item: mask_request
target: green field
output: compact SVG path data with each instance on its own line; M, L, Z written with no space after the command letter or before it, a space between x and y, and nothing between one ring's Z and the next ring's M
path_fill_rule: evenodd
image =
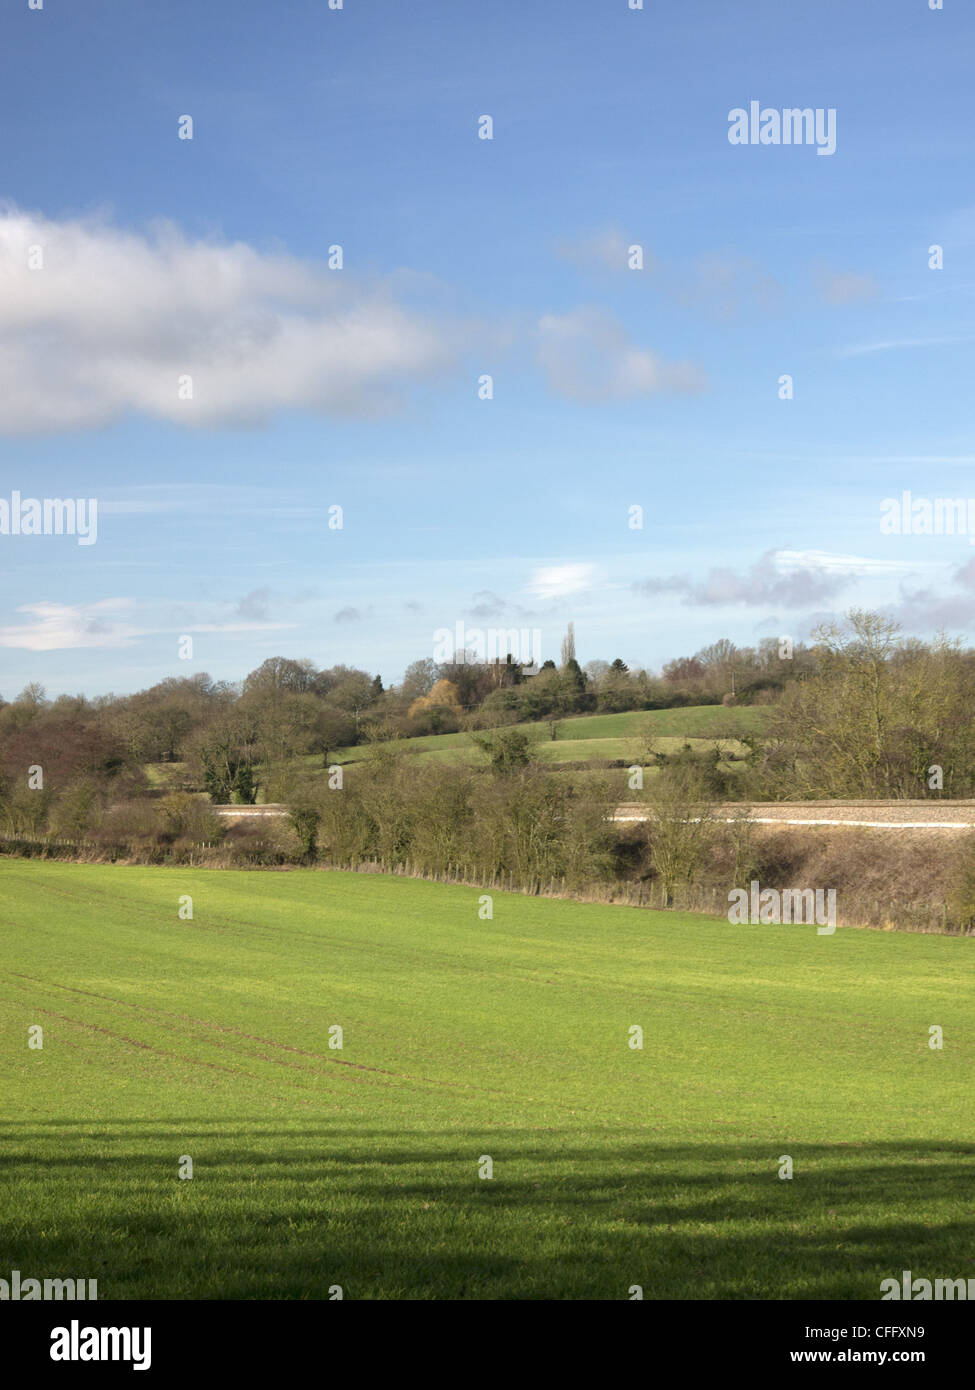
M565 762L630 759L637 756L641 742L651 733L660 753L675 753L687 742L696 752L705 752L719 742L723 750L741 756L746 752L744 744L726 735L734 726L748 733L760 733L767 727L772 712L769 707L742 707L729 710L720 706L694 706L685 708L570 717L558 720L557 738L552 740L547 721L527 723L514 726L525 731L535 744L536 756L542 761L556 764ZM424 757L453 762L483 763L484 757L467 732L417 737L404 741L404 747ZM368 756L368 744L336 750L329 759L341 763L358 761Z
M617 737L639 737L648 727L656 736L669 737L711 738L715 729L725 730L734 725L750 732L762 732L767 726L774 711L768 706L744 706L727 709L717 704L647 711L632 711L623 713L574 716L560 721L559 739L587 739ZM539 725L522 725L529 729Z
M878 1299L880 1280L908 1269L927 1277L975 1276L972 1101L975 1048L972 939L848 930L824 938L805 926L731 926L720 920L495 893L493 921L478 919L478 890L386 876L297 870L278 874L5 861L0 864L0 1073L2 1077L0 1274L99 1279L99 1298L323 1298L337 1284L348 1298L625 1299L635 1283L647 1298ZM29 1026L44 1027L44 1050L27 1049ZM177 1179L180 1156L193 1157L194 1179ZM944 1028L944 1050L927 1046L932 1024ZM329 1050L329 1027L343 1027L344 1049ZM644 1028L643 1050L627 1046L631 1025ZM176 915L184 894L193 897L193 921ZM794 1161L793 1180L778 1179L781 1156ZM493 1159L493 1179L477 1175L484 1156Z
M554 765L587 761L631 760L639 757L639 741L635 738L616 737L559 739L554 741L536 733L533 752L539 762ZM402 747L422 758L455 764L485 765L485 755L471 740L469 734L412 739L404 742ZM686 744L698 752L704 752L719 744L724 752L741 756L745 751L744 746L735 740L719 740L676 737L656 737L655 750L660 753L677 754ZM361 745L335 754L335 761L341 763L365 760L370 756L371 745ZM439 738L453 738L465 741L445 744L439 742ZM537 731L538 726L530 726Z
M717 743L732 757L741 758L747 752L744 744L725 735L735 726L748 733L762 733L774 713L769 707L745 706L729 709L718 706L693 706L681 708L561 718L556 741L552 739L546 721L516 725L530 735L539 761L557 767L563 763L635 760L648 733L652 733L658 753L675 754L688 742L697 753L705 753ZM425 760L482 766L486 760L468 731L403 739L403 748ZM169 787L193 780L194 769L184 762L147 764L145 768L150 787ZM329 751L329 763L350 764L369 758L370 745L366 743ZM298 760L307 771L318 772L324 768L320 754L308 754ZM715 729L723 735L716 739Z

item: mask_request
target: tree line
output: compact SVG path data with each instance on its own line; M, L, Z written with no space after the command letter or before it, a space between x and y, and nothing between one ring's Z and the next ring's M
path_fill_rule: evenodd
M732 769L711 753L712 794L726 799L881 798L965 797L975 795L975 652L941 636L927 643L904 637L882 615L853 611L843 623L819 629L812 643L784 653L777 641L744 650L724 640L669 664L658 675L628 668L620 659L580 666L571 650L530 678L514 663L415 661L398 684L385 689L380 676L342 665L320 670L310 661L272 656L237 684L202 675L169 679L129 696L47 698L36 684L0 706L0 831L8 835L77 837L124 819L118 808L170 795L206 793L211 802L289 801L301 769L326 767L352 745L402 743L417 735L464 729L478 738L513 725L596 711L646 710L705 703L729 705L729 733L746 745L747 755ZM768 724L760 733L730 726L731 707L755 702L771 705ZM648 732L644 753L635 747L634 757L659 771L666 759L653 751ZM169 807L180 827L192 819L189 810Z

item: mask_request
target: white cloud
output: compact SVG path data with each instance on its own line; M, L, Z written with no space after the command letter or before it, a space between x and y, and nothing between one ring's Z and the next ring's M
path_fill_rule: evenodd
M196 427L261 424L279 409L296 408L347 415L389 412L407 381L427 378L450 361L453 330L397 303L388 283L364 284L349 274L288 256L262 253L243 243L190 242L168 222L144 237L92 220L55 221L7 207L0 214L0 429L8 433L98 427L132 412ZM193 400L178 400L178 378L192 376ZM42 249L43 269L29 268L30 248Z
M535 570L532 575L529 587L531 592L538 598L544 600L560 598L581 592L592 586L595 576L595 568L592 564L577 563L559 566L543 567Z

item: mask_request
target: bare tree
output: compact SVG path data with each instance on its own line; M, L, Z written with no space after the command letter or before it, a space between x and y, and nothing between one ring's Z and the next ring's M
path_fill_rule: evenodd
M666 905L671 905L675 888L690 883L702 866L714 836L715 824L705 778L701 769L688 757L662 767L653 778L647 791L652 817L648 824L650 862L660 881Z

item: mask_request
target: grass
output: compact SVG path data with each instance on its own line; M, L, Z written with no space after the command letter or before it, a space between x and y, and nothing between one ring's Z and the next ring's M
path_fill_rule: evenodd
M734 725L748 732L761 732L766 728L773 711L769 706L744 706L733 708L710 705L647 711L633 711L621 713L577 716L559 721L559 739L597 739L619 737L636 738L649 728L655 736L690 738L711 738L715 729L724 732Z
M637 758L642 739L651 732L659 752L674 753L688 742L696 752L703 753L716 744L740 757L747 751L741 741L726 736L736 724L743 732L762 732L772 716L769 707L742 707L730 710L717 705L673 709L571 717L559 720L557 738L552 741L546 721L516 725L531 736L539 759L553 763ZM403 741L407 749L423 757L452 762L482 763L484 759L467 731L449 734L424 736ZM368 744L330 752L330 762L349 763L368 757Z
M713 730L728 734L736 723L743 731L761 733L771 717L770 707L744 706L729 710L720 706L694 706L685 708L570 717L559 720L557 740L552 741L545 721L517 725L531 736L539 760L555 766L571 762L639 761L642 738L651 730L659 753L675 753L688 742L696 753L705 753L719 742L722 750L740 759L746 753L745 745L730 737L714 738ZM404 748L421 758L458 764L484 765L485 759L467 732L404 739ZM158 763L144 765L151 788L181 786L188 776L187 763ZM351 764L369 757L369 744L329 750L329 764ZM296 766L314 774L324 771L320 754L308 754L296 760Z
M551 739L539 737L534 740L533 753L540 762L555 764L596 760L639 760L640 746L636 738ZM487 760L483 752L471 742L437 745L432 735L428 740L412 739L404 742L404 748L424 759L453 764L467 763L478 766L486 766ZM734 740L691 739L680 737L661 737L655 739L655 750L662 753L675 753L688 744L700 754L719 744L724 751L743 757L745 747ZM370 756L370 745L362 745L335 755L338 762L364 761Z
M974 1277L971 1104L975 1027L972 940L850 930L823 938L807 927L741 926L695 916L495 894L493 921L479 920L477 890L394 877L321 872L251 873L6 861L0 867L0 1073L2 1077L0 1266L37 1277L97 1277L100 1298L324 1298L335 1283L351 1298L624 1299L635 1282L648 1298L878 1299L880 1280L908 1269L927 1277ZM27 1028L44 1026L43 1051L27 1049ZM944 1050L927 1047L931 1024L944 1028ZM176 1178L179 1158L193 1157L193 1181ZM193 895L193 921L176 914L183 894ZM631 1025L644 1028L643 1050L627 1046ZM333 1024L344 1028L343 1050L328 1048ZM791 1182L777 1178L783 1154L795 1164ZM483 1155L494 1159L494 1179L477 1177Z

